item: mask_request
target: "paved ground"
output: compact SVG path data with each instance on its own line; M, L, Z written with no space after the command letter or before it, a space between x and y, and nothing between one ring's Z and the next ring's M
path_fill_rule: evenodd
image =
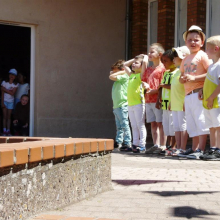
M88 217L96 219L101 218L131 220L160 219L178 220L185 219L220 219L220 162L210 162L198 160L191 160L168 157L158 156L136 155L131 153L123 153L116 151L112 155L112 178L114 190L104 193L95 197L67 207L59 210L48 212L42 214L55 215L61 215L71 217Z

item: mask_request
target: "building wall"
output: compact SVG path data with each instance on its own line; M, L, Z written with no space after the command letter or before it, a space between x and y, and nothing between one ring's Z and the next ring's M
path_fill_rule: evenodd
M114 118L112 112L111 90L112 84L108 78L110 67L117 59L124 58L125 44L125 20L126 0L56 0L22 0L18 1L10 0L0 0L0 20L7 21L31 24L36 25L36 77L35 84L36 88L35 115L35 136L86 137L99 137L114 138L115 130Z

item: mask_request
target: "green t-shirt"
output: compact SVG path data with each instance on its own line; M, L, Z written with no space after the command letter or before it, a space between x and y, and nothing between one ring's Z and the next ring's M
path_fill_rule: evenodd
M128 96L128 106L138 105L139 104L143 104L145 103L144 94L144 89L142 88L141 75L142 74L138 73L136 74L131 74L129 78L127 94Z
M171 91L170 89L162 88L162 109L164 110L168 110L168 108L171 98ZM165 71L163 78L161 82L163 84L171 84L172 82L173 77L176 73L179 70L177 69L176 69L172 72Z
M174 111L183 111L183 108L185 96L185 91L184 84L180 83L179 80L181 73L179 69L178 70L175 74L174 74L171 85L171 110Z
M117 108L127 105L128 105L127 96L127 92L129 76L126 74L122 74L124 75L118 75L117 77L117 81L114 82L112 89L112 93L113 107L114 109Z
M203 107L207 109L207 101L206 101L215 90L219 84L220 82L220 62L216 62L216 63L210 65L208 69L208 70L204 84L203 91ZM213 101L213 108L219 108L220 106L220 93Z

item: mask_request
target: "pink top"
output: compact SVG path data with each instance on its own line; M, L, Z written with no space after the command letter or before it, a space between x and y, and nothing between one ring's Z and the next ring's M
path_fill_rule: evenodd
M145 71L143 75L142 80L143 81L149 84L150 89L157 89L160 84L163 77L164 71L165 73L165 68L163 64L161 62L161 64L156 67L157 68L152 67L148 67ZM155 103L157 102L157 98L158 94L156 94L150 95L146 93L145 96L145 102L148 103Z
M207 71L207 70L209 66L212 62L212 60L208 59L208 57L206 53L203 51L201 50L196 53L188 55L186 58L184 58L181 64L180 69L181 73L188 74L196 76L197 75L201 75L208 72ZM196 89L201 88L203 87L204 81L200 81L202 82L188 82L184 83L185 93L185 95Z

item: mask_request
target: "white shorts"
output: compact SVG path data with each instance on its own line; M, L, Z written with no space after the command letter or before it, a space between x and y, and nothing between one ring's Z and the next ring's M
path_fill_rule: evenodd
M206 126L209 128L211 128L220 127L220 108L215 108L208 110L209 109L204 109L205 121Z
M173 123L173 127L175 132L182 131L186 131L186 121L185 112L183 111L172 111Z
M162 111L163 113L162 109L157 109L155 106L156 103L148 103L144 104L146 105L146 119L147 123L154 122L162 122Z
M205 124L204 107L203 109L202 101L198 99L198 93L195 93L185 96L185 113L186 117L187 131L190 137L194 137L202 135L209 134L209 129Z
M162 121L164 133L167 136L175 136L174 127L173 129L173 124L172 111L167 110L163 110L163 119Z

